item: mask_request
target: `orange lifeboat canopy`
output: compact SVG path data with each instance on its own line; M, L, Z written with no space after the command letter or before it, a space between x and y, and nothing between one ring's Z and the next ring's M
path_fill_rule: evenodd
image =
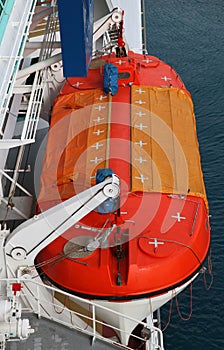
M206 257L210 242L210 230L208 218L208 208L201 167L192 100L182 81L172 68L157 58L128 52L127 57L117 58L112 54L93 61L87 78L69 78L54 104L42 174L38 206L43 211L95 184L97 169L111 168L121 181L121 193L116 209L106 210L104 206L90 213L41 251L36 258L36 266L49 281L67 291L84 297L113 300L125 300L160 294L186 282L198 272ZM118 74L118 92L113 96L103 94L103 78L104 66L109 63L116 67ZM97 239L100 244L93 248L93 244Z

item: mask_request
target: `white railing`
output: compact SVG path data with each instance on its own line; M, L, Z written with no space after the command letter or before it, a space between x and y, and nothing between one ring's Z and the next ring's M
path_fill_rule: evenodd
M3 129L5 122L6 115L8 108L14 85L17 72L19 68L19 64L22 58L23 51L26 41L32 19L35 4L36 0L16 1L13 9L9 19L4 37L1 44L0 57L1 68L0 83L0 134L3 135Z
M146 42L147 44L146 29L146 24L145 7L145 0L141 0L141 6L142 22L142 52L146 54L147 54L147 49Z
M22 141L26 140L35 141L35 137L38 123L44 95L44 90L47 84L48 72L47 73L48 65L45 68L43 63L43 69L37 71L35 75L28 106L21 137ZM43 62L48 59L51 55L53 50L53 44L56 39L56 33L58 25L57 9L52 0L53 10L49 17L47 22L46 29L43 40L42 49L41 49L39 62Z
M57 9L57 1L55 0L48 4L52 9L45 20L46 26L41 39L42 45L40 50L38 67L32 71L32 66L23 69L18 72L19 64L22 58L26 40L34 12L34 6L37 0L26 0L26 7L30 6L28 9L32 8L32 12L28 12L27 17L18 18L15 42L13 48L1 47L0 52L4 51L0 58L0 63L2 59L7 66L4 70L2 77L0 75L0 135L2 136L2 140L0 140L0 149L11 149L9 148L25 145L34 142L40 114L43 104L44 91L49 81L48 66L54 63L54 58L50 59L54 48L54 43L56 40L56 34L59 29L59 23ZM13 139L9 139L4 136L4 131L7 121L7 116L10 99L13 93L21 94L26 93L26 100L28 100L27 108L25 118L23 123L21 135L19 135ZM31 73L35 73L32 85L24 85L24 83ZM4 53L10 51L10 55L6 57ZM21 27L24 23L26 23L25 29ZM20 39L20 44L18 50L18 43Z
M144 329L148 330L149 337L145 338L132 334L131 334L130 338L140 344L145 344L147 350L164 350L163 339L163 335L160 329L113 310L108 307L102 306L93 301L69 294L51 286L35 282L34 280L0 279L0 283L7 283L7 285L14 283L21 283L23 287L21 296L26 305L23 310L26 314L29 312L36 314L39 318L44 317L68 327L79 331L86 334L91 337L94 343L95 338L115 346L120 346L124 349L133 350L130 346L121 344L118 339L118 337L108 338L102 335L99 329L108 328L113 331L115 336L117 332L120 334L128 332L105 322L101 319L97 318L97 314L110 313L112 319L116 317L121 317L125 320L131 321L136 324L140 324ZM77 311L66 306L75 304L81 306ZM47 290L50 295L52 302L50 302L43 297ZM28 292L35 286L36 290L35 295ZM68 317L63 319L61 315L67 312ZM63 300L64 304L58 301L58 299ZM77 322L79 318L80 323ZM83 309L86 312L82 312Z

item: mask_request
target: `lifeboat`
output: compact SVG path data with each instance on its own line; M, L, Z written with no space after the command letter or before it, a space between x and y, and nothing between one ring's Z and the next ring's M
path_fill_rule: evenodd
M153 56L139 54L129 51L126 55L118 57L115 52L92 61L87 77L83 78L68 78L54 103L41 178L41 185L38 201L38 211L44 211L96 184L102 174L105 178L108 173L115 173L120 179L120 197L116 202L107 201L74 225L40 252L36 258L36 265L42 277L63 290L82 297L95 300L103 304L108 302L117 310L123 310L131 316L137 314L142 319L157 309L173 296L172 291L181 291L197 276L207 255L210 243L210 229L208 215L208 206L203 179L196 129L195 117L191 96L179 76L170 66ZM131 324L130 331L135 327Z

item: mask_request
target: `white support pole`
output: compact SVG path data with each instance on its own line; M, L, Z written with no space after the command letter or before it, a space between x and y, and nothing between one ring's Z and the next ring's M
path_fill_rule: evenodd
M95 306L96 305L92 304L92 314L93 330L92 345L94 344L96 337L96 319Z

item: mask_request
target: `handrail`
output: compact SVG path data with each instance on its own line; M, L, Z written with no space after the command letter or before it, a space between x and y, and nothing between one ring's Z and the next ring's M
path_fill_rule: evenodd
M58 31L57 0L51 0L52 11L47 20L43 38L41 51L39 57L39 62L34 65L36 69L37 64L39 66L35 71L34 81L30 89L30 96L28 100L28 104L26 114L23 125L21 136L20 136L13 140L9 140L4 137L0 142L0 148L10 148L19 146L25 144L31 143L35 141L36 132L40 114L45 90L48 80L48 66L61 59L59 54L51 58L54 47L52 46L56 40L56 32ZM18 67L18 63L21 59L22 51L22 49L17 57L11 56L7 58L8 62L7 66L7 70L14 68L13 75L9 72L4 73L3 79L4 79L2 86L0 88L1 92L0 93L0 108L2 104L0 119L0 132L3 137L5 121L7 118L7 113L9 101L15 80L15 76L18 81L22 78L26 79L33 71L34 67L31 66L22 70L17 73ZM37 0L31 0L34 4ZM30 15L29 21L31 21L31 13ZM20 22L18 26L22 26ZM25 34L22 35L25 39ZM30 23L26 26L30 26Z
M142 49L143 53L147 54L147 48L146 44L147 42L146 31L146 24L145 7L145 0L141 0L141 5L142 21Z
M52 13L49 15L48 20L46 27L46 31L43 39L43 43L39 62L43 62L43 70L37 71L35 75L26 115L25 119L22 133L21 140L27 140L34 141L40 114L44 92L46 86L47 78L47 63L44 67L45 60L48 60L52 53L53 49L53 42L57 39L55 38L58 21L56 14L57 10L54 4ZM53 3L56 1L52 1L52 5Z
M97 338L112 345L121 346L120 342L113 339L107 338L105 337L97 331L98 325L108 327L114 331L118 331L122 333L127 333L124 329L118 328L107 323L102 320L97 319L97 311L102 310L114 315L114 316L118 316L141 325L145 328L149 329L152 335L153 343L150 343L150 350L164 350L162 331L158 328L136 319L104 306L100 305L96 302L73 295L70 294L52 286L42 284L32 279L28 279L24 280L16 278L12 278L8 279L0 279L0 282L7 282L7 285L14 283L20 283L24 287L21 291L24 300L29 300L32 296L37 306L28 310L26 304L25 312L29 311L35 313L40 317L42 316L64 325L82 332L92 337L93 341ZM86 305L85 310L92 310L91 314L85 314L80 311L75 311L66 307L66 301L63 305L57 301L56 294L62 295L70 301L80 305ZM40 296L45 294L41 293L41 289L46 290L50 293L53 299L51 303ZM83 318L86 325L92 324L92 327L82 327L71 320L78 317L83 322ZM59 317L64 311L69 311L70 315L70 322L67 322ZM37 293L35 297L31 294L26 292L29 290L29 284L35 284ZM148 345L148 340L144 338L131 334L131 337ZM57 312L53 312L48 316L43 310L47 309L48 312L57 308ZM121 344L123 349L134 350L128 346ZM58 319L56 316L58 313Z
M29 27L31 23L34 7L36 0L31 0L26 2L25 6L23 8L19 22L16 22L16 35L14 38L10 37L14 34L10 28L12 29L18 15L16 15L16 7L12 12L10 20L8 24L10 27L7 33L7 41L4 36L4 43L5 44L1 43L1 56L0 58L4 65L2 65L4 72L2 71L1 83L0 90L0 132L3 136L3 128L11 96L12 96L13 87L20 62L28 33Z

